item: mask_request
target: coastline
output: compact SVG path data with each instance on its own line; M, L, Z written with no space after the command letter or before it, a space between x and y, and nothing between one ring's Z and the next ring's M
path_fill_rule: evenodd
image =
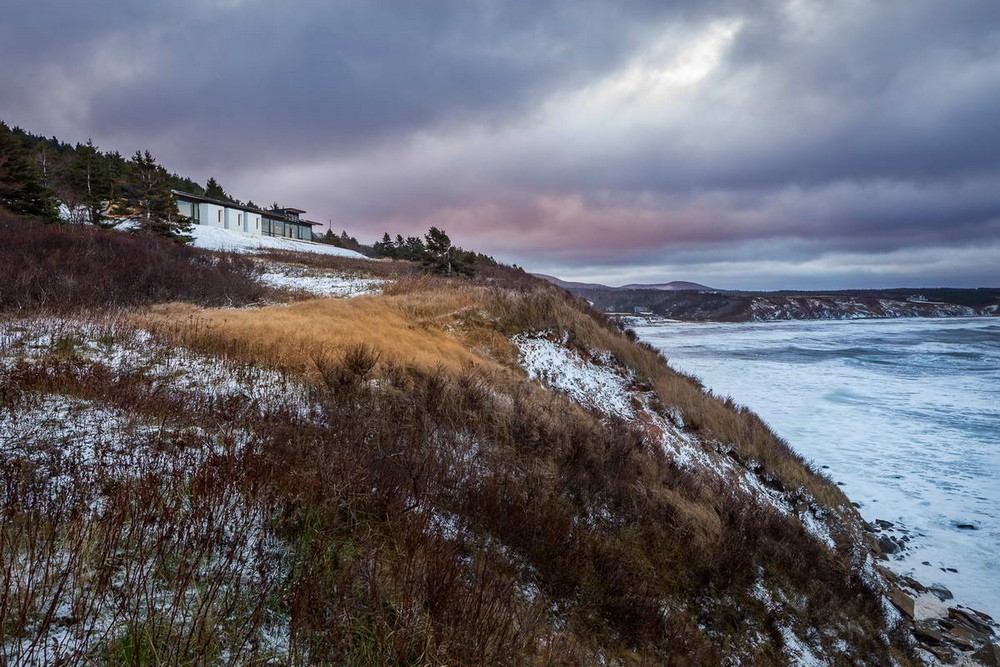
M864 320L843 320L718 323L688 322L657 317L626 315L620 319L625 326L634 326L638 339L660 350L677 370L698 376L710 391L731 396L760 414L780 436L786 437L795 451L815 461L813 466L834 477L865 518L865 526L891 601L925 650L943 660L971 650L970 637L982 642L997 634L996 610L963 594L962 587L952 584L958 576L968 577L965 566L941 555L955 546L954 539L976 540L978 525L970 518L955 518L958 535L946 537L917 522L898 521L890 509L902 502L918 503L918 499L899 497L896 505L883 506L888 499L869 493L895 471L893 463L866 461L868 465L883 468L866 482L851 479L839 459L824 459L819 453L823 447L802 448L811 438L797 437L786 425L804 410L822 410L815 406L819 396L811 394L777 410L769 408L783 400L784 392L773 393L773 385L792 383L793 373L825 374L831 372L829 364L838 351L824 348L815 360L808 357L810 349L824 347L817 341L818 331L855 332L858 328L876 333L914 327L952 328L966 322L982 325L984 318L875 318ZM851 410L862 409L866 394L863 389L838 395L837 380L828 378L822 391L831 391L830 399L840 401L825 418L851 419ZM830 427L814 414L812 428L802 427L801 432L823 437ZM781 354L794 354L795 360L786 374L774 372ZM702 373L692 359L697 348L710 359L701 361ZM755 368L761 357L767 357L767 369ZM730 378L736 385L719 383L719 376ZM752 331L766 337L767 343L752 338ZM851 428L857 430L858 415L854 415ZM845 378L844 383L858 382L857 376ZM979 540L989 540L988 533L978 533ZM878 428L888 428L892 425L879 420ZM910 434L916 427L907 423L905 433ZM837 456L849 457L852 453L837 451ZM815 387L798 388L807 394ZM851 354L861 354L852 347Z

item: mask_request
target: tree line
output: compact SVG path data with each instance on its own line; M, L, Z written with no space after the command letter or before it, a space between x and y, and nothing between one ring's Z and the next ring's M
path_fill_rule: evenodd
M43 220L93 224L102 227L114 227L127 218L135 219L140 229L180 241L186 241L190 223L179 215L172 191L176 189L204 195L206 190L193 180L169 172L159 164L149 151L138 151L128 159L116 151L101 152L90 140L72 145L57 139L38 136L0 122L0 206L14 213L37 217Z
M397 234L394 240L386 231L381 240L372 245L372 256L420 262L428 269L438 274L473 276L477 265L497 265L496 260L488 255L454 246L448 234L433 225L423 239L414 236L406 237Z
M54 138L41 137L0 122L0 207L17 214L37 217L50 222L61 220L112 228L128 218L140 230L181 242L190 242L191 221L179 214L173 191L178 190L241 206L262 208L250 201L243 202L230 195L213 176L204 187L192 179L170 172L158 163L149 150L137 151L128 159L116 151L100 151L91 140L73 145ZM454 246L446 232L432 226L424 237L396 235L394 240L387 231L381 240L367 247L345 231L338 235L329 231L313 240L364 253L368 256L421 262L427 270L447 275L474 275L476 265L497 265L493 257ZM270 208L280 208L275 202Z

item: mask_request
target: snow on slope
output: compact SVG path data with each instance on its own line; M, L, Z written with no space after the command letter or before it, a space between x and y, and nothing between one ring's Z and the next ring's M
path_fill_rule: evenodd
M179 507L169 523L156 517L169 503L143 514L131 548L145 558L123 559L113 555L104 561L105 583L96 583L88 560L74 556L75 541L51 550L26 550L7 563L8 591L29 591L24 599L44 606L30 609L20 637L0 636L0 664L26 665L75 664L115 637L137 616L154 609L167 617L193 623L215 600L234 599L248 589L270 590L279 580L287 550L269 530L270 507L246 502L239 492L212 497L211 521L203 521L196 506ZM67 507L96 521L113 507L111 490L140 479L148 493L158 494L162 485L187 483L227 457L237 457L253 445L254 439L240 428L212 428L140 414L105 402L59 393L59 388L24 392L0 402L0 458L5 467L0 486L22 477L31 480L31 491L23 501L66 522ZM191 398L195 403L225 405L260 414L292 411L309 420L316 415L306 398L308 390L299 382L280 373L181 349L117 322L58 318L27 318L0 322L0 386L5 375L52 363L51 355L61 356L77 375L103 367L116 378L145 378L156 395ZM182 563L192 577L165 578L157 555L194 540L205 547ZM270 611L257 640L280 656L287 655L288 620ZM143 600L133 608L123 605L122 600ZM205 594L205 581L217 587ZM227 644L220 644L224 664Z
M329 271L319 271L310 268L280 263L268 263L265 272L258 277L261 282L274 287L307 292L320 297L351 297L378 294L381 287L388 281L372 278L367 278L345 272Z
M520 351L520 362L529 377L565 394L575 402L611 416L633 421L655 436L677 464L692 470L706 471L727 480L752 497L784 514L796 516L805 529L830 548L836 547L826 520L833 518L830 513L817 505L796 511L800 498L792 499L775 489L759 476L759 466L752 460L743 465L736 462L729 455L733 445L726 443L706 443L684 430L682 413L676 408L656 409L651 404L656 392L638 389L632 372L622 366L607 352L585 355L568 347L565 340L553 340L551 334L543 332L536 334L520 334L511 339ZM804 490L797 490L795 494L805 494Z
M577 352L569 349L566 345L543 337L521 334L512 339L521 352L523 367L532 379L537 379L566 393L576 402L628 420L635 416L631 404L627 380L608 366L599 366L585 359ZM604 359L607 364L611 359Z
M278 237L262 236L258 237L249 235L233 230L221 229L204 225L192 225L191 234L194 238L193 245L204 249L245 253L271 249L332 255L360 259L368 259L360 253L331 245L299 241Z
M804 529L831 550L837 546L831 535L831 525L839 523L834 513L815 502L803 488L785 493L775 489L763 475L760 465L753 461L742 464L729 455L733 445L728 443L706 442L684 430L684 420L679 408L659 406L654 390L643 390L630 370L622 366L608 352L579 351L569 347L565 338L557 339L548 331L532 334L519 334L511 339L519 350L520 363L530 378L566 395L573 401L611 417L625 419L641 427L679 466L722 478L730 488L738 489L747 497L799 521ZM809 666L827 664L816 654L813 646L789 628L782 628L782 639L790 664ZM858 567L870 577L873 572L870 556L859 556Z

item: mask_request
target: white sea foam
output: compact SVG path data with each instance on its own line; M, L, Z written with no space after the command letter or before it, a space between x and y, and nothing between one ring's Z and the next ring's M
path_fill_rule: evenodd
M671 323L636 328L641 338L661 349L675 368L698 376L710 389L751 407L799 452L839 482L867 520L886 519L897 525L896 537L910 537L905 553L891 557L889 567L928 584L941 583L955 594L956 601L1000 617L1000 482L1000 320L982 318L938 320L797 321L774 323L716 324Z

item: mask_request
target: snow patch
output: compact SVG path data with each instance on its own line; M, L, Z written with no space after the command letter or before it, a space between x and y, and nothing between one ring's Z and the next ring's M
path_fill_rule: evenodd
M598 409L606 414L626 419L634 418L635 414L629 389L630 379L623 376L624 371L614 366L609 358L600 359L601 365L586 359L579 353L566 347L565 340L561 343L539 335L519 334L511 340L518 347L522 366L531 379L540 381L549 386L566 394L579 404Z
M259 276L259 280L265 284L278 288L302 291L321 297L352 297L378 294L381 288L387 281L371 278L366 278L343 272L322 271L289 265L272 263L267 266L267 271Z
M234 230L221 229L205 225L192 225L190 234L195 238L192 245L203 249L241 253L249 253L270 249L331 255L359 259L369 259L360 253L331 245L278 237L262 236L253 236Z

